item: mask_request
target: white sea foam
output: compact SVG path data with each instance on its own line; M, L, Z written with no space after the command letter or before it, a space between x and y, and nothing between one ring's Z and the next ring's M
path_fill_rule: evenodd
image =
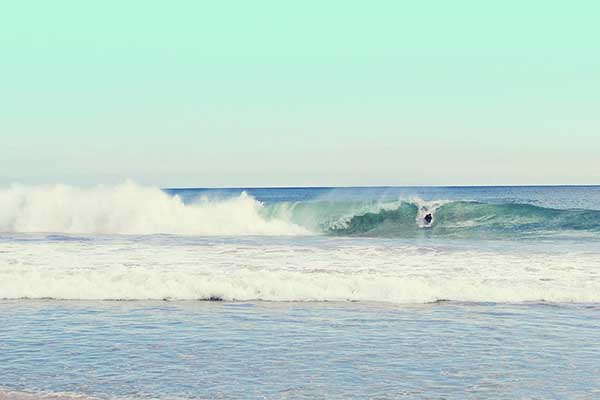
M426 201L419 198L414 197L410 199L411 203L415 204L418 208L416 219L416 223L418 227L423 228L431 226L435 220L435 214L438 208L451 201L446 200ZM425 217L427 214L431 214L432 219L430 223L425 222Z
M73 393L63 392L37 392L33 393L29 392L17 391L6 389L0 388L0 400L93 400L94 398L86 395Z
M115 299L202 299L296 301L378 301L400 303L423 303L437 300L515 302L544 300L554 302L600 302L600 258L597 253L582 252L570 254L536 251L450 250L439 246L421 247L326 238L300 239L247 241L232 240L211 242L207 239L188 240L157 238L138 241L115 238L83 241L44 240L40 241L0 241L0 298Z
M261 213L263 204L243 192L239 197L218 201L201 199L191 204L186 204L177 196L172 196L157 188L140 186L130 181L116 186L97 186L90 188L80 188L63 185L47 185L35 186L15 185L0 189L0 232L49 232L103 234L148 234L161 233L191 235L292 235L308 233L305 229L289 222L275 218L267 219Z

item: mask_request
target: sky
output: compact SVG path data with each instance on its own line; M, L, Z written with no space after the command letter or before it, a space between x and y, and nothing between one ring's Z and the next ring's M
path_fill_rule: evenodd
M66 183L82 185L130 180L167 187L409 185L600 184L600 1L440 1L418 2L390 1L181 1L39 1L23 0L4 3L0 15L0 183Z

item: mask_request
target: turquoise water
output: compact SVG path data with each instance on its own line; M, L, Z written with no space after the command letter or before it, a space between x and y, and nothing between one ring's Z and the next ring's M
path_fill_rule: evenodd
M592 399L600 396L600 187L384 188L208 189L162 190L131 184L92 188L11 186L0 190L0 379L0 396L18 397L28 393L51 396L117 399L375 398L379 399L550 398ZM433 217L429 225L421 219L430 212Z

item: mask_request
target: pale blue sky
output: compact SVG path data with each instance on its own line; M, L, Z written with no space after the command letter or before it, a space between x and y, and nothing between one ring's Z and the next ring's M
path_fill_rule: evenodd
M91 183L120 181L127 178L162 186L374 185L600 183L600 5L595 1L411 2L391 1L215 2L183 1L56 1L51 2L23 1L7 3L0 14L0 136L0 181Z

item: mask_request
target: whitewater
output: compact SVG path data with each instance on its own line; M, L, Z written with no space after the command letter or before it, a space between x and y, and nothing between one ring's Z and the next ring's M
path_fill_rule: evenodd
M600 302L600 252L579 249L544 251L548 247L531 245L516 251L506 245L473 249L466 245L389 243L384 241L367 242L363 239L347 239L340 243L328 238L303 238L292 243L288 240L255 239L242 241L225 238L218 240L191 238L183 241L159 236L151 238L118 238L28 237L13 236L0 242L0 298L10 299L31 298L106 300L217 300L242 301L257 300L280 301L373 301L400 303L425 303L439 300L513 302L537 301L560 302Z
M179 196L171 196L158 188L141 186L131 182L114 186L97 186L89 188L80 188L63 185L53 185L33 186L13 185L0 191L0 232L49 232L103 234L141 234L164 233L192 235L276 235L297 234L305 232L302 228L276 219L268 221L260 215L262 204L244 192L237 197L219 201L211 201L206 198L200 198L192 204L184 204Z

